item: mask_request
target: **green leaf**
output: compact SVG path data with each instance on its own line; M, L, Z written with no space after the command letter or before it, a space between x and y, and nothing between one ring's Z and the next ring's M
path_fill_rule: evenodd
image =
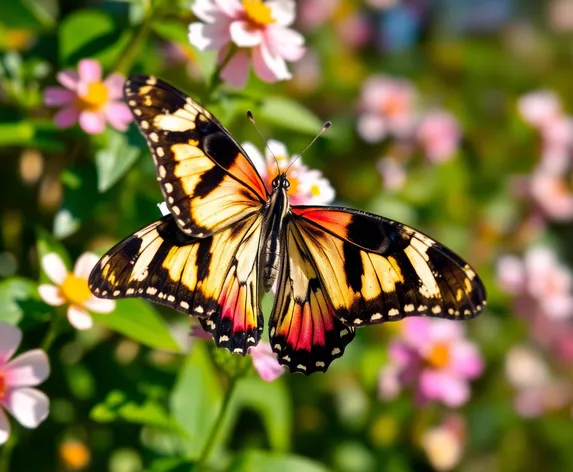
M96 152L96 165L98 181L98 190L102 193L106 191L114 185L132 166L140 155L140 149L129 144L127 136L109 127L104 134L104 138L107 142L106 147Z
M241 410L246 408L259 414L265 427L271 448L277 451L284 452L290 449L290 441L292 434L292 422L293 414L289 396L284 379L279 379L273 382L266 382L257 376L252 376L240 380L234 393L231 404L228 423L230 427L236 420Z
M58 9L57 3L53 0L12 0L10 1L4 1L0 2L0 23L14 29L30 29L37 30L55 26Z
M179 458L169 457L165 457L154 460L150 465L148 470L151 472L189 472L194 469L190 468L194 463Z
M95 10L78 10L65 18L62 22L59 31L60 59L62 67L75 67L79 60L86 58L94 58L100 61L105 67L109 67L116 58L119 51L123 46L122 30L117 28L111 16L101 11Z
M170 399L172 415L188 433L190 437L186 450L181 452L189 459L197 459L205 444L209 432L212 428L220 409L223 395L217 376L208 356L206 343L196 341L181 370Z
M150 304L140 299L125 299L116 301L116 308L111 314L100 314L92 313L92 317L96 322L145 345L154 348L177 352L181 352L182 349L174 339L168 328L167 324Z
M300 472L326 472L329 470L321 464L299 456L283 454L276 454L260 451L251 450L243 453L233 463L229 470L233 472L268 471L279 472L289 472L293 471Z
M315 135L322 129L323 123L315 114L295 101L282 97L268 97L263 100L257 115L258 118L265 120L279 127L297 132Z
M0 320L13 325L18 325L25 327L43 321L44 316L48 311L46 306L40 299L37 288L38 284L34 281L21 277L13 277L0 282Z
M94 406L90 412L90 417L94 420L101 423L108 423L120 420L135 424L146 425L168 430L183 435L187 433L169 415L162 403L146 398L135 399L129 397L127 393L118 390L114 390L108 394L104 401Z
M60 132L52 122L44 119L38 119L34 120L30 119L26 120L5 122L0 123L0 146L32 146L44 149L60 151L64 148L59 136Z

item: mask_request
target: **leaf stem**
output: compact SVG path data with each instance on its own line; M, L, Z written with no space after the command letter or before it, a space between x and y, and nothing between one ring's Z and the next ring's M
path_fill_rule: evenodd
M231 402L234 393L239 380L244 375L245 371L244 369L239 369L239 364L241 360L240 356L235 356L239 358L237 361L237 369L229 379L229 383L225 392L222 405L214 424L205 443L198 460L194 465L193 471L198 472L203 470L215 446Z
M52 316L51 322L45 337L41 345L41 349L47 353L50 348L57 337L58 334L65 318L65 314L60 311L62 310L57 310L56 314Z
M146 38L151 28L151 22L152 14L148 13L143 20L134 30L133 34L116 61L114 65L113 70L127 76L130 70L142 43Z
M216 67L211 77L209 87L208 85L206 102L208 103L212 100L212 96L218 87L218 86L222 84L222 80L220 76L222 71L236 52L238 48L233 43L229 48L224 58Z
M2 454L0 454L0 472L10 472L10 465L13 451L15 447L18 442L19 433L19 429L17 425L13 424L12 426L10 435L6 443L2 445Z

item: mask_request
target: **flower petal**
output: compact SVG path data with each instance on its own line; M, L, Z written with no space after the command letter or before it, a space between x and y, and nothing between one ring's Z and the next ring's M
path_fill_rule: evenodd
M221 12L212 0L195 0L191 7L191 10L194 14L196 16L203 21L209 23L215 23L215 14Z
M100 134L104 131L105 127L105 116L102 112L98 112L84 111L80 113L79 120L80 125L85 132L89 134Z
M43 301L49 305L54 306L60 306L64 304L65 300L60 288L56 286L49 284L41 284L38 288L39 295Z
M363 140L369 143L375 143L380 141L387 136L388 129L388 125L385 118L376 114L370 113L361 115L358 119L357 126L358 133L362 138Z
M8 390L2 402L15 419L26 428L35 428L48 416L49 410L49 399L45 394L36 389L30 388L19 388L12 390Z
M90 315L82 308L78 307L74 305L70 305L68 309L67 314L68 320L72 326L79 330L83 330L90 329L93 325L93 321Z
M102 299L92 296L84 304L84 308L97 313L108 313L112 312L115 308L115 301L107 299Z
M116 73L112 73L105 79L104 83L107 88L109 100L118 100L122 99L123 95L123 86L126 80L122 74Z
M242 4L239 0L213 0L218 9L222 12L227 16L231 18L236 18L244 12L244 8Z
M0 445L4 444L8 439L10 435L11 430L9 421L6 415L3 410L3 409L0 408Z
M59 255L55 253L47 253L42 259L41 264L43 269L45 273L50 279L53 282L57 285L62 285L68 274L68 271L63 261Z
M94 266L95 266L99 259L96 255L92 253L86 252L81 255L76 262L74 268L74 276L87 280Z
M270 382L281 376L285 371L284 367L280 365L269 343L261 341L258 345L249 349L249 353L251 354L254 368L258 373L261 378L265 381Z
M430 370L425 370L420 377L420 387L421 393L429 399L442 401L446 405L452 407L457 407L463 405L469 399L470 393L468 383L463 379L457 377L449 372Z
M263 39L263 35L261 29L253 28L248 21L233 21L230 26L230 36L232 40L237 46L247 48L253 47L259 45Z
M60 87L47 87L44 91L44 105L51 107L57 107L71 103L75 100L76 94L72 91L68 89Z
M224 47L231 39L229 31L230 20L226 19L222 19L212 24L196 23L191 23L189 26L188 38L190 43L202 51L207 49L218 50Z
M222 70L220 75L223 80L230 85L237 88L241 88L245 86L248 78L249 66L249 56L245 50L239 50L229 61L225 67Z
M265 3L271 10L273 19L277 22L276 23L282 26L289 26L294 22L296 14L296 6L294 1L290 0L272 0Z
M100 82L102 78L102 69L99 61L92 59L84 59L79 62L78 66L78 70L80 81L81 82L85 83Z
M42 382L48 377L50 370L49 362L45 352L39 349L35 349L24 353L7 363L4 368L5 381L8 388L36 386Z
M105 117L111 126L121 131L126 131L129 125L133 118L131 112L126 104L122 102L116 101L108 104L104 110Z
M21 329L4 322L0 322L0 365L5 364L12 356L20 344L22 337Z
M264 179L268 174L266 162L259 150L256 146L249 142L245 142L241 144L243 148L264 181Z
M304 45L305 41L303 36L298 32L288 28L277 27L267 29L266 34L265 34L269 48L275 54L288 61L297 61L302 58L306 51Z
M269 139L267 142L267 146L265 150L265 155L266 159L274 164L274 158L276 158L279 162L284 161L290 161L288 150L285 144L277 140Z
M66 128L70 127L75 124L78 120L80 111L74 106L70 106L62 109L56 113L54 117L54 121L57 126L61 128Z
M75 71L69 70L65 70L58 73L56 77L59 82L65 87L73 91L77 90L77 88L79 81L79 74Z
M256 74L261 80L272 83L278 80L287 80L292 77L286 66L284 59L276 55L272 55L265 43L262 43L261 45L252 49L253 65Z

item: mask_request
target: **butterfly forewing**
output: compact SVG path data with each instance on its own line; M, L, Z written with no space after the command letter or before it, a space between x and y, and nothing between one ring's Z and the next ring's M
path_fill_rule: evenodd
M356 326L400 319L407 316L434 316L452 319L465 319L474 317L484 309L486 298L485 289L480 279L469 265L451 251L420 232L394 221L366 213L343 208L327 207L293 207L293 224L297 227L320 276L321 283L329 297L336 314L344 323Z
M268 193L258 173L238 143L206 109L172 86L154 77L146 76L133 76L126 83L124 89L125 97L137 123L151 150L156 165L157 175L166 203L181 230L186 234L199 237L209 235L242 219L247 215L258 211L268 198Z

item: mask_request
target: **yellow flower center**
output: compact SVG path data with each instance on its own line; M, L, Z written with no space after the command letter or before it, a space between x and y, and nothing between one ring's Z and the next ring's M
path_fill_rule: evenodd
M108 100L108 90L105 84L101 82L93 82L88 85L87 92L83 95L80 96L81 104L84 106L82 107L90 110L95 111L99 110Z
M445 342L434 345L427 358L427 362L432 366L439 369L446 367L448 365L450 356L450 351L449 347Z
M61 287L64 296L71 304L83 306L92 296L88 286L87 280L76 276L73 274L68 274Z
M312 196L319 196L321 192L320 187L316 184L311 186L310 192Z
M63 443L60 447L59 453L62 460L69 469L75 470L84 468L89 463L91 454L88 448L81 442L73 440L70 440Z
M260 0L243 0L243 6L247 17L250 22L255 26L262 27L275 22L276 21L272 16L272 12L269 6L265 4Z

